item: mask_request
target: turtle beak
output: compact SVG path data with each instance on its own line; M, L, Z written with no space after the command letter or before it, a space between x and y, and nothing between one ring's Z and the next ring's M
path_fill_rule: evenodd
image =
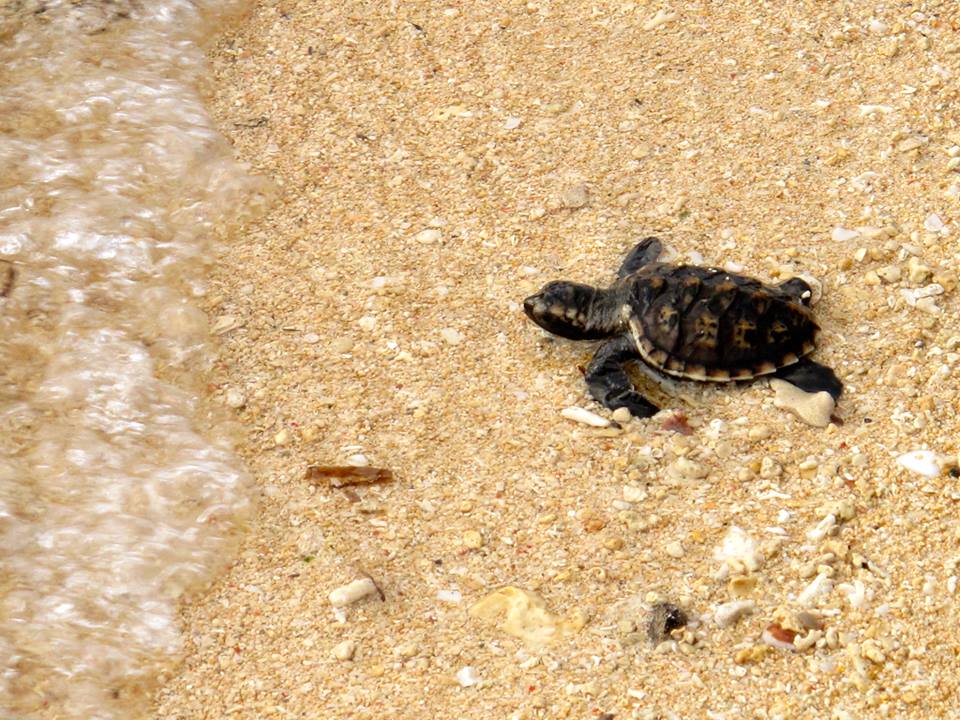
M523 302L524 313L532 320L536 321L537 316L542 313L544 304L541 298L537 295L534 295L526 298Z

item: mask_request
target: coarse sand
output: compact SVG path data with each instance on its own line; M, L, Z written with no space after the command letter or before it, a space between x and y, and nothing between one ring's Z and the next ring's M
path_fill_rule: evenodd
M960 11L954 2L456 2L264 0L212 47L214 113L240 159L278 184L278 199L269 214L223 251L214 270L207 310L220 333L221 361L211 376L212 402L232 407L246 434L238 449L259 484L261 510L231 567L208 592L184 605L185 660L156 696L156 718L959 718L956 587L960 546L956 460L960 331L957 322ZM569 405L611 416L588 398L580 372L594 346L549 338L522 315L520 301L551 278L607 283L628 248L650 233L661 236L679 260L733 267L773 283L804 272L821 281L819 359L847 384L831 426L815 429L776 406L768 382L707 387L687 382L676 402L690 427L669 414L598 430L560 416ZM468 608L505 585L518 597L542 599L541 617L568 618L553 643L531 643ZM393 471L393 481L338 488L306 474L307 466L364 463ZM681 607L689 624L652 643L646 625L658 601ZM367 576L380 590L335 611L329 592Z

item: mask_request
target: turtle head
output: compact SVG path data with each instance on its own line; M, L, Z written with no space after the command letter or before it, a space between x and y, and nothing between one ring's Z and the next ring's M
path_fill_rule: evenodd
M618 310L620 303L611 303L610 291L586 285L564 281L555 281L547 284L537 293L525 299L523 304L526 315L535 323L549 332L568 339L583 340L606 338L618 331L621 321Z

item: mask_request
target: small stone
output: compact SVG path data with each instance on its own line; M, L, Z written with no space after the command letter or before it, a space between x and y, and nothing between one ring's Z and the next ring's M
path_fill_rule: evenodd
M806 606L810 604L817 598L830 592L833 587L833 582L825 572L820 572L814 579L798 596L796 600L797 605L802 606Z
M459 345L464 340L464 336L458 331L452 328L444 328L439 332L444 341L451 345Z
M368 332L373 331L376 326L376 318L369 316L365 316L358 319L358 324L360 328Z
M515 117L508 117L504 123L504 128L508 130L515 129L521 125L522 119Z
M908 470L917 474L927 477L935 477L939 476L941 469L937 459L937 454L929 450L917 450L901 454L897 459L897 463Z
M242 326L243 322L237 317L229 315L225 315L220 317L216 320L211 328L210 332L215 335L223 335L234 329Z
M614 410L612 414L613 420L621 424L626 424L632 419L632 415L627 407L621 407Z
M461 687L470 687L476 685L481 681L474 667L470 666L465 666L456 673L456 678Z
M273 439L275 444L279 446L285 445L289 441L290 437L288 430L282 429L275 435Z
M607 539L604 543L604 547L609 550L614 551L621 550L624 546L624 540L619 537L613 537Z
M664 546L664 551L670 556L677 559L682 558L685 554L685 550L680 542L676 541L668 543Z
M876 273L880 279L887 283L891 283L898 282L902 276L902 271L897 265L891 265L880 268L876 272Z
M647 31L655 29L678 18L677 12L667 11L661 9L651 18L644 22L643 26L643 30Z
M835 402L832 396L826 391L815 393L807 393L789 382L775 378L770 381L771 388L775 391L774 405L779 408L790 410L805 423L817 427L825 427L829 425L835 408Z
M365 467L369 466L369 460L366 455L360 453L356 453L346 457L346 464L355 467Z
M916 308L926 313L933 315L938 315L942 313L942 308L940 308L932 297L921 297L916 302Z
M566 189L563 193L561 198L563 206L570 209L578 209L587 205L589 201L589 191L586 183L579 183Z
M478 549L484 546L484 539L480 532L473 530L469 530L463 533L462 540L464 546L470 549Z
M442 236L442 232L436 228L426 228L417 233L415 236L416 241L425 244L430 244L438 242Z
M309 344L317 344L320 340L320 336L315 333L308 333L303 336L304 343Z
M648 497L647 491L643 488L631 485L623 485L623 499L629 503L640 503Z
M940 232L945 229L945 224L938 214L932 213L925 218L924 227L928 232Z
M583 408L572 406L561 410L561 415L565 418L580 423L600 428L609 427L611 424L609 420Z
M332 343L331 348L336 354L344 354L348 353L353 349L354 343L353 339L348 337L339 337ZM375 319L369 329L372 330L375 323ZM363 323L361 320L361 327L363 327Z
M333 649L333 656L340 661L349 661L353 659L357 648L356 642L352 640L346 640L336 645Z
M757 582L756 576L738 576L731 579L728 584L728 591L731 597L739 599L745 598L752 594L756 588Z
M921 285L929 281L932 275L932 271L930 267L922 263L916 256L912 256L908 261L907 268L907 275L910 282L915 285Z
M353 603L368 596L379 593L379 590L373 580L369 578L362 578L340 587L330 592L329 597L331 604L334 608L340 608Z
M717 625L722 628L727 628L732 626L738 622L741 618L754 612L756 607L754 600L737 600L721 604L716 607L714 613L714 620Z
M242 392L234 388L232 388L226 392L226 403L230 408L239 409L245 406L246 402L246 397Z
M756 440L766 439L771 436L772 432L769 426L763 425L759 425L750 428L748 435L749 439Z
M859 231L836 226L831 233L832 240L839 242L844 242L855 239L860 236Z
M701 464L684 457L680 457L668 466L667 470L667 474L676 479L685 479L692 480L705 478L709 474L709 469L705 466Z
M818 541L822 539L836 527L837 523L836 515L829 514L819 522L816 527L807 532L807 538L813 541Z

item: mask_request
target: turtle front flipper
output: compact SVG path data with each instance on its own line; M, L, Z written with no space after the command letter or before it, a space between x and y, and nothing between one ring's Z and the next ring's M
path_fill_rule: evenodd
M628 254L622 264L618 272L618 280L621 280L635 272L644 266L657 261L662 251L662 244L658 238L654 237L647 237L635 246Z
M782 368L775 373L775 377L779 378L788 382L807 393L828 392L836 402L842 393L843 385L831 369L804 357L798 362Z
M592 397L609 409L613 410L622 407L627 408L634 417L649 417L657 413L659 409L636 391L624 367L626 363L642 360L630 336L621 335L608 341L601 346L587 367L585 378Z

